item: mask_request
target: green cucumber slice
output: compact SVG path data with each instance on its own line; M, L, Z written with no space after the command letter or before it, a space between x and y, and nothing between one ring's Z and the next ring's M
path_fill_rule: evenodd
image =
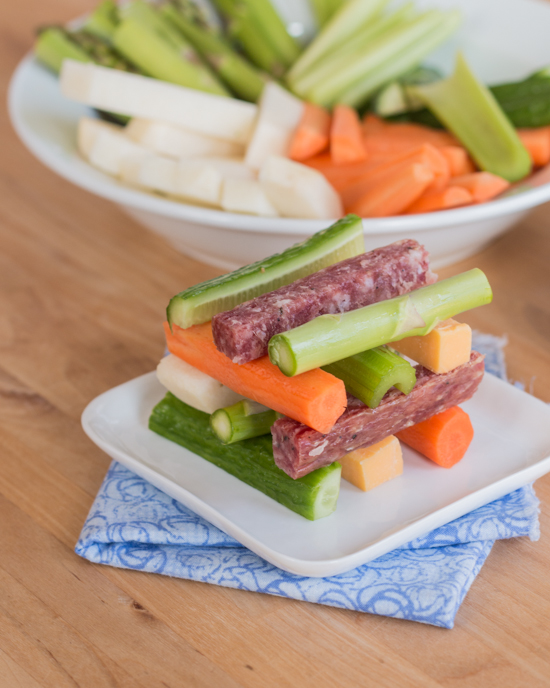
M167 309L167 318L170 326L175 325L184 328L209 321L215 314L231 309L244 302L313 273L327 266L357 255L365 251L361 218L355 215L348 215L331 226L315 234L305 241L295 245L282 252L224 275L191 287L172 298Z
M316 470L301 478L294 480L276 466L273 457L271 435L266 435L227 445L221 443L210 428L208 414L189 406L168 392L165 397L155 406L149 420L149 428L158 434L188 449L309 520L315 520L330 515L336 508L340 485L341 467L338 463Z

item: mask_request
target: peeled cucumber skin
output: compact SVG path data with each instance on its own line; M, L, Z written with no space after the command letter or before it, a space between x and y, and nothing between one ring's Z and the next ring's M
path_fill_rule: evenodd
M329 227L315 234L304 242L297 244L282 252L224 275L191 287L172 298L167 309L167 319L170 326L174 324L184 328L209 321L217 313L229 310L244 302L313 273L327 266L357 255L365 251L364 244L362 222L358 216L348 215Z
M307 519L312 520L327 516L336 509L341 471L341 466L337 463L317 470L295 481L274 464L271 435L267 435L242 441L231 445L224 445L216 438L209 425L209 415L191 407L174 397L170 392L155 406L149 420L149 428L158 434L184 447L212 463ZM328 483L337 483L333 498L328 504L316 505L316 496Z

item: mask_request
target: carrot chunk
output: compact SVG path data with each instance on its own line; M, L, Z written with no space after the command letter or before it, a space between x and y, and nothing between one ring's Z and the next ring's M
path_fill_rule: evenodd
M353 162L358 162L366 159L367 155L363 141L363 136L360 121L356 111L350 107L342 105L337 105L334 110L330 132L330 150L333 163L338 165Z
M448 209L465 205L473 202L473 197L466 189L458 186L450 186L441 190L429 190L424 193L407 208L407 214L416 214Z
M468 414L457 405L447 410L433 416L425 421L419 423L397 433L397 437L401 441L441 466L446 468L450 468L463 458L473 438L474 431Z
M477 172L453 178L451 182L453 186L465 189L471 194L474 202L478 203L490 200L510 187L510 183L501 177L488 172Z
M439 148L439 152L445 157L449 166L451 177L459 176L476 172L476 168L466 149L461 146L456 146L443 146Z
M518 132L519 137L529 154L535 167L539 167L547 165L550 161L550 127L542 127L531 129L519 129Z
M329 146L329 139L331 120L330 114L323 108L313 103L306 102L301 119L294 133L289 150L289 157L294 160L302 162L324 151Z
M266 356L241 365L234 363L216 348L212 335L211 322L184 329L174 326L171 333L168 323L164 325L168 350L191 365L214 378L236 392L300 422L324 434L328 433L338 418L346 408L347 400L344 383L332 375L320 369L315 369L294 377L286 377Z
M363 217L383 217L396 215L403 211L419 197L434 180L434 173L429 166L415 162L398 166L393 174L385 174L368 186L361 196L345 210Z

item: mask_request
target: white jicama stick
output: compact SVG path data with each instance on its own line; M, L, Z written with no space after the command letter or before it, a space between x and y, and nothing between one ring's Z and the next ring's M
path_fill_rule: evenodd
M114 69L101 67L90 63L82 63L71 60L64 60L60 77L61 91L66 97L99 109L135 117L166 122L221 139L245 145L250 136L257 110L256 105L235 99L202 92L151 78Z
M247 180L228 178L224 180L222 189L221 206L224 210L231 212L251 214L268 217L276 217L278 213L270 202L261 184L255 180Z
M142 158L129 158L124 162L121 173L122 180L128 183L196 203L214 206L219 206L223 176L216 168L207 164L186 166L186 160L178 162L166 157L150 154Z
M272 156L266 160L260 171L259 179L269 199L280 215L287 217L317 219L333 219L341 217L343 213L342 205L339 195L320 172L304 165L281 157Z
M159 382L176 397L185 403L206 413L211 414L218 409L232 405L245 398L199 370L172 354L168 354L160 361L156 372Z
M305 106L303 102L274 82L268 82L264 88L259 103L258 117L249 143L246 151L245 160L246 164L258 170L265 160L271 155L286 156L288 151L293 134L300 121Z
M121 175L123 163L130 159L136 162L148 155L148 151L125 136L122 129L118 131L110 128L99 126L94 131L89 122L83 122L84 133L78 137L82 142L83 148L87 148L87 160L95 167L102 171L117 177ZM83 149L81 153L85 154Z
M125 128L125 133L133 140L154 152L171 157L178 158L201 156L236 157L244 157L244 145L206 135L168 123L143 119L134 117Z
M90 153L98 132L105 130L121 134L125 133L124 127L95 118L85 117L81 117L78 123L77 134L77 147L80 153L88 160Z
M180 166L190 170L195 169L200 169L206 166L212 167L218 171L225 180L231 178L245 180L255 180L257 177L257 173L245 164L243 158L230 158L218 157L202 156L200 157L188 158L180 160Z

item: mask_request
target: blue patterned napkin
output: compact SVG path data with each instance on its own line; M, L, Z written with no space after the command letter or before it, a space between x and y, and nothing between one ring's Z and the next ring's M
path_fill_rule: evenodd
M459 606L497 539L526 536L536 541L539 537L538 502L532 486L527 486L470 513L369 563L344 574L327 578L307 578L288 573L273 566L203 519L118 463L113 462L95 500L76 547L76 552L92 562L162 574L251 591L260 592L376 614L418 621L452 629ZM505 341L486 335L476 335L474 347L486 355L487 370L505 378L504 358L502 352Z

